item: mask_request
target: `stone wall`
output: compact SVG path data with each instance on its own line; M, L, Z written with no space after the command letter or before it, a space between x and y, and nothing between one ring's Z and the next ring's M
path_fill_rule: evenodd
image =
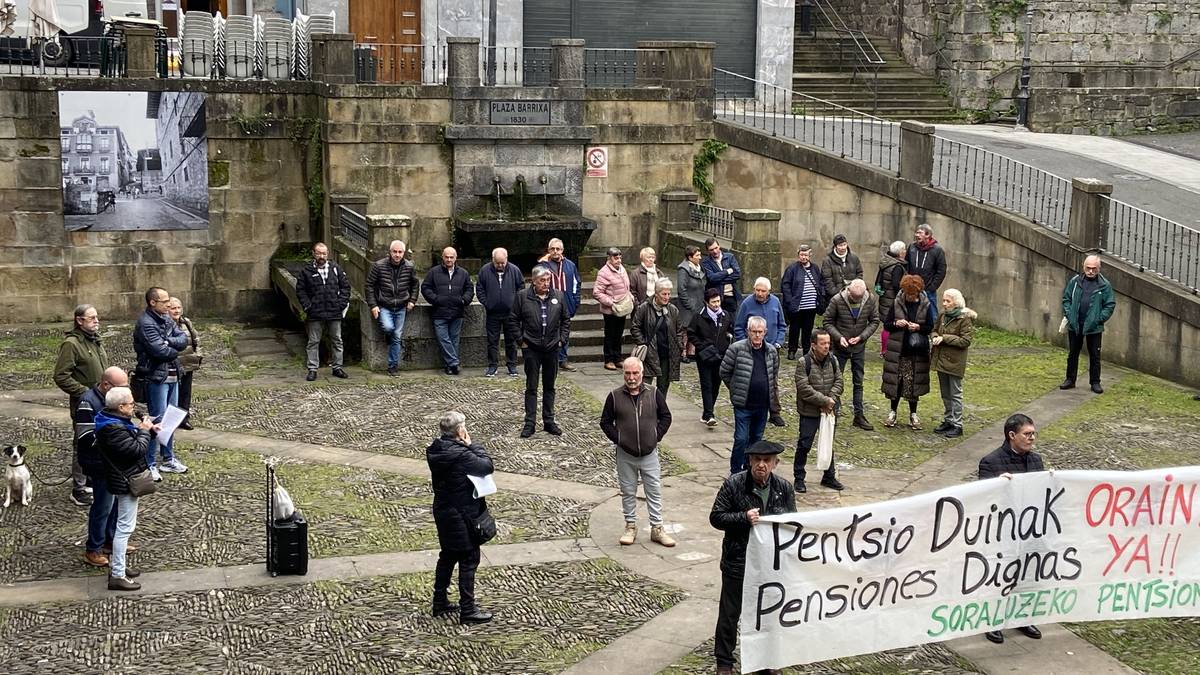
M1034 131L1061 133L1086 133L1104 135L1126 134L1151 127L1163 128L1175 124L1200 124L1200 88L1193 87L1187 88L1124 87L1116 88L1039 89L1030 106L1030 126Z
M844 233L862 259L867 277L872 280L878 268L881 246L896 240L910 241L916 224L929 223L947 253L949 268L944 288L959 288L984 322L1010 330L1023 331L1060 344L1066 339L1056 331L1061 317L1061 290L1087 254L1059 234L1001 210L941 190L911 182L861 164L724 123L716 123L713 135L731 146L713 168L718 204L734 206L752 203L780 211L780 270L792 259L798 243L807 243L826 251L835 233ZM1172 380L1200 386L1200 370L1186 365L1200 362L1200 300L1133 268L1105 256L1103 271L1117 293L1117 310L1105 329L1104 358Z
M0 239L6 242L0 257L0 322L69 320L73 307L81 301L96 305L102 317L131 317L144 306L143 293L148 286L159 285L179 294L193 315L259 316L271 292L267 259L281 243L311 240L299 152L287 133L295 119L315 114L314 101L289 84L274 84L269 94L252 83L207 83L210 222L208 230L66 232L63 221L57 96L60 89L164 90L181 91L194 85L176 80L51 80L39 78L0 78L0 182ZM274 121L261 134L247 135L234 117L269 113Z

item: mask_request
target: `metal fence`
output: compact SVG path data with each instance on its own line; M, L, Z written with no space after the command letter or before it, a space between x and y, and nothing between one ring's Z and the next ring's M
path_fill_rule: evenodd
M1024 216L1038 224L1063 234L1067 234L1072 190L1070 181L1045 171L976 146L935 136L932 179L933 186L971 197L982 203L993 205Z
M630 49L588 48L584 51L584 78L586 87L627 88L653 86L661 86L666 67L667 51L662 49Z
M445 45L359 43L354 46L355 74L357 83L400 84L445 84L447 71L447 54Z
M485 47L481 49L482 55L481 81L486 86L545 86L549 84L551 71L551 47Z
M0 46L0 75L76 77L124 77L126 70L126 51L120 38L108 36L75 37L62 36L50 41L37 40L31 43L24 40L5 38Z
M1109 225L1105 252L1138 267L1140 271L1147 271L1183 285L1194 294L1200 292L1200 231L1150 213L1132 205L1107 197L1109 204Z
M365 216L344 205L337 205L337 222L340 235L348 242L355 245L363 251L367 251L369 240L369 230Z
M734 233L734 217L731 209L716 207L710 205L693 202L689 206L689 215L695 230L729 241L733 239Z
M718 68L714 70L714 116L718 119L745 125L779 136L817 147L845 158L856 160L893 172L899 171L899 124L843 106Z

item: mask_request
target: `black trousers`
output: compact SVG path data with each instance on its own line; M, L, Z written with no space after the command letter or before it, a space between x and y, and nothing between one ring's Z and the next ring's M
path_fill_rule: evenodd
M626 319L612 314L603 314L603 326L604 330L603 347L604 363L613 363L620 366L622 359L622 342Z
M805 353L809 351L812 330L815 322L816 313L815 309L801 310L787 315L788 327L788 338L787 349L789 353L796 352L798 341L801 347L800 353Z
M1100 359L1101 345L1103 333L1096 333L1084 335L1068 330L1069 349L1067 365L1066 379L1074 383L1077 377L1080 353L1085 343L1087 348L1089 363L1089 383L1094 384L1099 383L1101 378L1101 363Z
M185 372L180 374L178 381L178 407L183 410L189 411L188 417L190 418L190 412L191 403L193 378L194 372Z
M723 310L732 316L736 316L739 303L735 300L733 296L728 296L722 295L721 305ZM722 290L720 287L718 290Z
M520 337L518 322L512 319L510 312L487 312L486 320L487 355L489 368L494 368L498 366L499 341L503 332L505 343L506 366L515 368L516 362L517 347Z
M794 464L794 478L797 483L805 482L806 472L805 466L817 432L820 424L820 417L813 417L801 416L799 423L799 434ZM831 460L830 467L824 471L823 478L836 478L835 468L835 460Z
M851 363L851 369L853 388L853 410L856 415L864 415L864 403L863 394L864 390L865 348L861 350L845 352L837 350L834 354L844 378L847 362Z
M644 383L648 385L656 386L658 390L660 390L664 396L667 396L670 384L670 380L668 378L661 376L657 377L653 376L644 377Z
M703 407L702 418L707 419L713 417L715 404L721 383L720 376L720 360L709 364L697 360L697 367L699 375Z
M524 368L526 376L526 385L524 401L525 424L533 426L536 415L539 375L541 380L542 390L542 414L543 424L554 422L555 385L558 369L558 348L543 350L531 347L523 349Z
M467 551L453 551L441 550L436 566L434 586L434 600L443 599L447 596L451 578L455 565L459 568L458 582L460 612L464 614L472 613L476 609L474 587L476 571L481 559L481 554L479 546Z
M734 651L737 645L738 625L741 612L743 577L722 573L722 581L715 635L714 656L718 666L732 666L734 662Z

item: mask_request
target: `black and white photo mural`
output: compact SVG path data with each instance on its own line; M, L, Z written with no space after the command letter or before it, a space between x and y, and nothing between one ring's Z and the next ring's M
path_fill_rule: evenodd
M159 230L208 228L209 220L207 132L205 118L205 93L192 92L116 92L64 91L59 93L59 112L64 219L67 230Z

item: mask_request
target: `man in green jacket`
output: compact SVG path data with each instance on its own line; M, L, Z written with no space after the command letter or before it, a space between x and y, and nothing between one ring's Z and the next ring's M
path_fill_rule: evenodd
M1063 390L1074 388L1077 375L1079 358L1082 347L1086 343L1089 359L1089 377L1091 389L1096 394L1104 393L1101 384L1101 364L1100 360L1101 342L1105 322L1112 316L1116 305L1115 296L1110 284L1100 273L1101 263L1099 256L1090 255L1085 258L1082 274L1073 276L1065 287L1062 298L1063 315L1066 320L1069 345L1066 378L1060 386Z
M56 385L68 395L72 419L83 395L100 381L104 371L109 367L108 357L99 337L99 320L97 310L90 304L81 304L74 309L74 328L69 331L60 346L53 378ZM89 506L92 498L86 486L86 477L76 457L72 466L73 482L71 500L79 506Z

